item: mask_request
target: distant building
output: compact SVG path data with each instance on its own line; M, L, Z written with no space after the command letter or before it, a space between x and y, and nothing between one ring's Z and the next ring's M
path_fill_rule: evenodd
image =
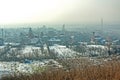
M38 42L39 39L37 38L34 38L30 39L30 40L29 44L34 45Z
M1 37L0 40L0 46L4 45L4 41Z
M116 45L120 45L120 40L114 40L112 43Z
M20 43L24 45L34 45L38 44L40 39L39 36L35 36L34 33L33 33L31 28L29 28L29 30L27 34L27 35L24 33L20 33ZM42 34L43 36L43 33Z
M93 35L92 35L90 43L93 44L95 44L95 32L93 32Z
M49 45L60 44L61 40L60 39L52 38L48 40L49 44Z
M95 39L94 37L96 44L101 45L101 44L105 44L105 40L100 36L95 36Z
M104 45L106 41L105 39L104 39L100 36L95 34L95 32L93 32L93 34L91 38L91 44L94 45Z

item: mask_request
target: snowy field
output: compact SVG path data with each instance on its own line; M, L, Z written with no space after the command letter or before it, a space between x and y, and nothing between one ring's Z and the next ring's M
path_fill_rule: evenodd
M4 75L5 74L12 73L16 72L14 73L32 73L38 68L42 68L50 66L58 67L62 67L58 62L53 59L45 59L40 61L40 60L35 61L34 59L32 60L27 60L27 57L33 57L31 58L35 57L33 58L39 57L44 55L44 56L46 55L41 53L41 49L40 47L28 46L23 47L25 48L20 49L20 50L15 47L14 48L10 48L10 50L2 56L11 57L13 54L14 52L14 56L19 58L20 57L25 57L25 59L23 58L24 59L21 63L20 61L16 62L12 61L14 62L10 62L0 61L0 76ZM66 48L66 46L58 45L53 45L55 46L51 46L49 47L51 52L53 53L51 54L54 54L56 58L62 59L71 58L69 59L74 58L78 57L78 55L82 55L82 54L72 50L73 49ZM86 51L87 55L89 53L99 54L99 52L103 53L104 52L106 51L103 51L107 49L103 46L87 45L87 49L90 51ZM1 46L0 49L1 51L4 50L5 46ZM47 47L45 45L44 50L47 51ZM96 60L92 59L89 60L92 61L96 62ZM94 49L94 52L91 51Z
M50 60L35 61L31 61L27 63L13 62L0 62L0 77L10 73L32 73L36 71L38 69L43 69L49 66L53 66L57 68L61 68L62 66L56 61L52 59L48 59Z
M1 61L0 64L0 76L4 75L5 74L12 73L16 72L16 73L20 72L21 73L32 73L35 69L44 67L48 66L61 67L63 66L59 65L59 63L52 59L50 59L39 61L29 60L25 59L27 60L22 60L25 62L16 62L12 61L14 62L9 62ZM18 57L22 57L23 55L26 56L30 56L30 55L34 57L34 56L36 52L39 56L43 55L41 52L41 51L40 47L29 46L25 46L22 50L17 51L16 52L17 48L10 48L10 49L6 55L8 56L6 57L10 57L12 53L13 54L15 51L16 53L15 55ZM58 45L54 45L56 46L52 46L51 45L50 50L57 52L54 54L58 55L56 56L60 58L63 57L76 57L74 56L78 53L74 51L69 49L64 46ZM0 48L1 49L2 49L5 47L3 46L1 47ZM45 50L48 50L46 49L48 48L44 47Z

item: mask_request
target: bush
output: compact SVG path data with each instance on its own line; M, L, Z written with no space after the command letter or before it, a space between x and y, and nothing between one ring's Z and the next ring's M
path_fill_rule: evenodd
M120 62L118 61L110 61L103 64L99 65L88 65L84 66L84 68L79 67L79 68L77 67L72 69L72 68L69 70L60 69L52 70L48 70L44 72L31 74L27 75L13 75L4 77L3 76L1 80L120 80Z

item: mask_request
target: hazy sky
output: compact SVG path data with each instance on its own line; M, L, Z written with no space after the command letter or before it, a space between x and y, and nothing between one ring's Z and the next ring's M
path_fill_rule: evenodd
M91 23L93 24L100 23L100 19L103 18L105 23L116 24L120 23L120 0L0 0L0 24L8 24L25 23L48 23L52 24L61 23L73 23L86 24Z

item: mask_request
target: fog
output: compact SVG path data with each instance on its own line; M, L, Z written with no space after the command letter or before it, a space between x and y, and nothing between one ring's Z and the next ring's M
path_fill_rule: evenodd
M100 23L100 19L103 18L105 24L119 24L120 22L120 2L119 0L18 0L1 0L0 3L0 24L4 25L9 24L29 24L33 23L48 24L98 24Z

